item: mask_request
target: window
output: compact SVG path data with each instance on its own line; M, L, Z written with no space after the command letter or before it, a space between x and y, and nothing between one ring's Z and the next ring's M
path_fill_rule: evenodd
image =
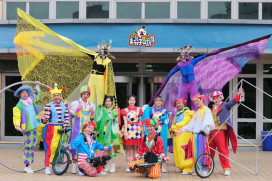
M109 18L109 2L87 2L86 5L86 10L87 14L86 16L87 20L89 18Z
M265 94L263 94L263 115L267 118L271 119L272 117L272 111L271 113L272 107L272 98ZM264 78L263 81L263 90L267 93L271 95L272 95L272 78Z
M245 95L245 101L242 103L247 106L251 109L256 110L256 89L248 84L244 83L243 86L244 90L246 90ZM239 106L238 109L238 118L256 118L256 114L250 110L243 106ZM255 86L256 86L256 78L238 78L238 82L240 82L241 79L243 79L252 84Z
M208 2L208 18L211 19L230 19L231 17L231 2Z
M115 63L114 62L113 67L114 72L138 72L139 70L139 63Z
M7 2L6 5L7 5L6 12L6 19L9 20L17 20L17 8L19 8L24 11L26 11L26 2Z
M35 18L38 19L49 19L49 2L30 2L29 5L30 9L29 14Z
M167 73L177 64L175 63L146 63L145 67L145 71L148 72L163 72Z
M200 19L200 2L178 2L177 11L177 18L190 19Z
M238 125L238 135L244 138L245 139L256 139L256 122L239 122Z
M145 18L148 19L169 19L170 17L170 3L168 2L149 2L145 3Z
M242 70L243 71L239 74L256 74L256 64L246 64Z
M239 3L239 19L258 19L258 3Z
M141 13L142 3L134 2L117 2L117 19L141 19Z
M68 19L66 18L78 19L79 17L79 2L65 1L57 1L56 4L56 18L59 19Z
M262 13L262 19L267 20L271 20L272 18L272 3L262 3L262 11L263 15Z

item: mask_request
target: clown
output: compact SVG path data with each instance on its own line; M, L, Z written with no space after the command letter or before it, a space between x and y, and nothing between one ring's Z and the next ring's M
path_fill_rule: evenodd
M215 127L211 111L208 107L204 105L205 99L206 98L202 95L196 94L192 99L193 102L198 109L194 114L190 123L182 128L182 132L192 132L193 134L192 142L193 144L191 149L193 150L193 155L195 159L204 152L205 146L205 138L201 133L200 135L200 131L205 131L205 135L209 135L209 132L215 128Z
M69 116L68 105L62 102L61 101L62 95L62 91L66 89L62 88L64 89L59 89L57 88L57 84L55 84L55 88L53 90L47 89L47 91L50 91L53 101L48 104L44 107L45 113L45 119L42 121L47 124L44 128L42 133L44 142L45 154L45 174L50 175L51 173L50 169L49 167L52 162L59 144L60 139L62 135L57 131L63 128L66 129L70 124Z
M129 105L127 108L121 110L121 116L123 116L124 122L123 129L122 127L121 133L124 137L123 139L123 143L126 147L126 152L127 162L129 163L128 157L132 156L132 152L131 147L133 147L133 151L135 155L136 154L141 137L141 117L143 114L142 109L139 107L135 106L136 102L136 97L131 95L132 96L129 96L127 100ZM129 168L127 166L126 171L126 172L130 172Z
M178 71L180 71L182 76L181 90L179 91L180 93L179 97L185 99L187 99L189 94L190 96L191 100L193 96L197 94L197 84L195 80L194 71L194 66L200 61L206 57L208 55L203 55L193 59L189 54L191 52L192 48L192 46L183 46L185 47L178 49L181 51L181 55L177 58L177 61L180 61L176 67L167 75L167 80L169 80L172 75ZM191 109L196 110L197 108L193 103L192 101L191 103Z
M104 166L94 167L89 163L87 161L88 158L101 157L105 155L106 155L106 150L111 150L113 145L114 146L116 142L114 142L110 145L105 146L96 141L95 136L94 138L95 123L93 120L83 124L82 134L79 134L69 145L66 143L63 145L69 150L77 149L78 165L78 166L80 170L79 172L81 176L82 175L86 174L87 176L94 177L98 175L107 175L105 174L107 173L102 171L103 167ZM98 150L102 150L104 151L96 152L97 148Z
M219 155L220 162L223 168L224 174L226 176L230 176L230 172L231 168L230 166L228 157L229 153L228 145L229 137L231 142L234 153L236 153L237 145L237 138L234 132L230 117L230 109L238 102L239 102L241 94L243 93L243 89L239 89L239 90L235 97L230 101L225 103L221 100L225 99L221 91L215 91L210 95L210 99L214 104L212 109L212 113L214 121L215 126L215 130L213 130L213 134L209 137L209 144L210 148L214 148L210 149L210 153L214 159L215 153L216 152L212 149L217 149L220 154Z
M99 52L94 58L93 68L89 79L88 85L92 91L92 93L89 99L90 102L94 103L95 99L95 95L97 99L96 105L103 104L104 95L115 96L115 88L114 81L113 68L112 63L110 58L116 58L110 54L109 50L111 46L111 42L107 44L106 45L104 40L101 45L101 43L99 43L98 48L99 48Z
M176 169L176 173L183 172L180 174L186 175L192 173L192 170L194 166L193 159L191 156L192 152L191 153L192 150L187 148L191 147L192 149L192 133L188 132L182 132L182 128L190 123L194 111L190 111L189 107L185 107L186 103L186 100L182 98L175 100L175 104L174 106L179 110L174 118L173 123L169 131L173 137L173 152Z
M23 133L24 139L25 140L24 149L23 161L26 166L24 169L27 173L34 173L31 167L30 166L34 161L34 149L37 143L38 139L37 127L40 125L41 121L35 117L39 114L39 111L35 103L35 102L39 100L41 92L39 86L40 82L36 82L36 88L33 90L35 91L32 96L32 88L28 86L23 86L17 89L14 94L15 97L19 97L20 99L16 106L16 107L13 108L13 123L15 127L15 129Z
M164 151L164 147L163 143L162 138L155 133L155 129L158 125L158 121L155 119L146 119L141 123L145 124L147 129L148 135L144 136L141 140L138 153L134 156L133 157L129 157L129 160L134 162L129 164L129 168L131 172L136 171L137 173L141 173L145 176L147 176L154 179L159 178L161 175L161 163L165 161L169 161L170 159L171 158L165 156ZM135 170L135 165L140 164L147 163L152 163L156 164L152 167L144 169L142 168L136 168ZM150 155L150 157L146 156L144 155ZM156 161L154 162L151 161Z
M85 85L81 87L80 92L80 99L71 103L70 117L75 119L73 131L71 138L71 142L82 132L83 124L88 122L91 118L92 121L94 117L95 107L96 106L92 103L88 101L89 96L90 98L91 92L90 88L86 85ZM72 173L75 174L76 172L76 150L72 149L74 150L71 150L73 163L72 166Z
M168 136L168 127L169 121L171 114L172 113L162 107L163 103L163 98L160 96L159 96L155 98L155 103L153 108L152 106L152 108L148 106L145 110L143 115L142 120L145 119L155 119L157 120L159 124L157 128L155 128L155 132L161 136L163 140L164 150L165 155L167 155ZM162 166L162 171L163 173L167 172L166 168L164 163Z

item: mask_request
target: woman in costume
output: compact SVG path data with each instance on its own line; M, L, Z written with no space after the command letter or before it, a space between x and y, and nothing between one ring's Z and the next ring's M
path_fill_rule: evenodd
M179 110L178 111L173 121L173 123L169 131L173 137L173 152L176 169L176 172L183 172L180 174L186 175L192 173L192 170L194 166L194 163L193 158L189 158L193 150L189 149L188 150L188 145L192 144L192 133L190 132L182 132L182 128L190 123L194 111L190 111L189 107L185 107L186 103L186 100L182 98L176 100L174 107L175 107Z
M123 116L124 122L124 124L121 132L124 137L123 139L123 143L126 147L126 156L128 164L129 164L129 160L128 158L132 156L132 153L136 154L141 137L141 117L143 114L142 109L139 107L135 106L136 102L136 96L130 95L127 100L129 105L128 107L121 110L121 116ZM129 168L127 166L126 171L126 172L130 172ZM133 146L133 153L131 149Z
M92 91L92 93L89 99L89 101L94 103L95 99L95 95L97 98L97 105L103 104L104 95L115 96L115 88L114 79L113 68L112 63L110 58L116 58L110 54L109 50L111 46L111 42L107 44L106 45L104 40L103 43L99 43L98 47L99 49L99 53L95 56L94 57L93 69L92 69L88 84L88 85Z
M201 134L200 133L201 130L205 131L206 135L209 135L209 132L215 128L215 127L211 111L208 107L204 105L205 99L206 98L202 95L196 94L192 99L193 102L198 109L197 110L194 114L192 119L188 125L182 128L182 132L189 132L193 133L192 144L188 144L188 149L192 149L193 151L193 156L196 161L196 158L204 152L205 148L205 137ZM188 158L192 157L192 155L188 155L191 156Z
M58 131L59 130L63 128L64 129L65 129L70 126L70 121L69 116L68 105L62 102L61 101L62 95L62 91L66 88L60 89L57 88L57 84L55 84L55 88L53 90L47 89L51 94L53 101L48 104L44 107L45 113L45 118L43 122L48 124L44 127L42 134L44 142L45 154L45 174L49 175L51 174L50 167L49 167L52 162L58 147L60 141L61 135Z
M99 133L97 139L101 144L106 145L112 144L116 139L117 142L115 146L120 145L121 139L118 135L119 130L118 117L119 113L117 109L113 107L114 103L114 98L111 96L105 96L103 107L101 105L99 106L95 115L95 119L97 127L96 129ZM115 158L112 158L106 166L104 171L107 172L114 173L115 171ZM113 148L110 153L113 155L116 152Z
M15 129L23 133L24 139L25 141L24 146L24 150L23 161L25 165L24 171L28 173L34 173L31 167L30 166L34 161L34 149L36 145L38 140L39 135L38 137L37 127L39 127L41 122L39 119L36 119L36 115L40 113L35 103L35 102L39 100L41 93L41 91L39 87L39 82L36 83L36 88L33 90L35 91L32 96L32 88L28 86L23 86L17 89L14 94L15 97L19 97L20 99L16 106L13 109L13 123L15 127Z
M155 98L155 102L154 107L150 107L148 106L145 110L142 119L155 119L158 121L159 125L155 129L156 134L159 134L162 138L164 147L164 151L165 155L167 155L168 137L168 129L169 121L171 113L167 110L162 107L163 103L163 98L160 96L159 96ZM167 171L165 167L165 164L162 164L162 172L164 173L168 172Z
M73 118L75 118L72 136L71 137L71 142L82 132L83 124L89 122L89 120L93 120L94 116L95 109L95 105L92 103L88 101L89 96L90 98L91 92L90 88L86 85L85 85L81 87L80 92L80 99L77 100L71 103L70 117ZM77 150L75 149L71 149L73 163L72 166L72 173L75 174L76 172L76 160L77 162L76 154ZM81 174L81 172L78 173Z

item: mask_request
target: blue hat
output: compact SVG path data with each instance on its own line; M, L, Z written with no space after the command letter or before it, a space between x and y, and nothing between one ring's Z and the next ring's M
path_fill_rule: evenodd
M14 95L15 97L19 97L19 95L21 91L26 90L28 92L28 96L30 96L32 93L32 88L29 86L23 86L19 88L15 91Z

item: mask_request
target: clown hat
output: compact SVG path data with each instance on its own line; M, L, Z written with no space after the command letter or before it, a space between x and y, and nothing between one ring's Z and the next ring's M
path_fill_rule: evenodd
M29 86L23 86L19 88L15 91L14 95L15 97L19 97L19 95L21 91L26 90L28 92L28 96L30 96L32 93L32 88Z
M83 125L82 132L84 132L87 126L92 125L94 128L95 130L95 126L96 126L94 121L92 121L90 120L87 124L86 121Z
M213 98L216 97L220 97L223 101L224 98L223 93L220 91L214 91L210 96L209 98L211 102L212 100L213 102Z
M91 91L89 86L87 85L85 85L81 87L80 92L81 97L83 95L81 94L87 93L91 94Z
M192 99L192 100L196 98L202 99L204 103L206 99L204 95L196 94Z
M186 101L186 99L180 98L176 100L174 106L175 107L176 107L176 103L183 103L185 107Z
M53 85L55 86L53 90L52 88L52 90L48 88L47 91L48 91L52 94L51 95L53 99L53 95L56 94L60 94L62 98L62 91L65 91L65 88L60 89L59 90L57 86L59 85L56 83Z
M152 125L156 127L158 126L158 121L155 119L145 119L142 121L142 125L144 125L145 122L146 126L148 126Z

